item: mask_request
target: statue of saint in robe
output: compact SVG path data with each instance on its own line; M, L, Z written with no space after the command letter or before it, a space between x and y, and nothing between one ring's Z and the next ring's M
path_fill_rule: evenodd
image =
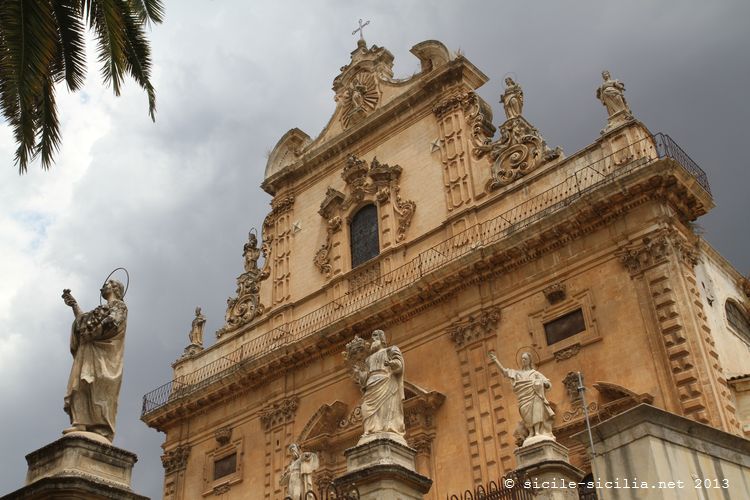
M63 431L64 434L77 431L92 432L102 436L111 442L114 436L116 414L123 369L124 338L126 329L127 308L123 300L124 286L117 280L108 280L99 291L107 303L85 313L80 308L68 289L63 291L64 303L72 308L75 318L73 322L70 341L70 349L74 359L64 400L64 408L70 417L71 427Z
M517 370L503 367L492 351L488 356L498 367L501 373L507 378L511 380L513 390L518 400L519 412L522 419L522 428L519 436L523 441L523 445L527 445L544 440L553 440L552 427L554 413L545 395L545 391L551 387L550 381L533 367L530 353L524 352L521 357L521 369Z
M317 454L312 452L302 452L298 444L294 443L287 448L292 456L292 460L280 478L280 486L286 486L287 492L286 498L293 500L306 500L306 494L313 491L313 483L312 476L314 471L318 469L319 465L319 460Z
M625 87L623 83L617 80L611 78L609 71L602 71L603 84L596 90L596 97L600 100L607 110L610 121L619 114L624 118L631 118L632 114L624 96Z
M403 410L404 388L403 382L404 368L404 362L402 354L399 348L395 346L387 347L386 343L385 334L382 330L375 330L372 334L372 341L370 345L370 354L361 365L354 365L354 374L363 391L361 410L364 426L364 432L358 444L362 444L374 439L385 437L392 439L402 444L406 444L404 437L405 431Z
M512 78L508 77L505 79L506 87L505 92L502 94L500 102L503 104L506 117L509 120L519 117L522 113L523 103L523 92L519 84L517 84Z
M201 313L201 307L196 307L195 312L195 317L192 322L191 326L191 330L189 334L189 338L191 346L196 346L203 347L203 333L206 320L205 316Z

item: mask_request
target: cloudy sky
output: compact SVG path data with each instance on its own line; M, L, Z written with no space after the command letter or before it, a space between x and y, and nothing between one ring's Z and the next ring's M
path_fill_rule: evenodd
M28 175L18 176L12 159L14 148L9 127L0 125L0 399L3 425L0 429L0 495L23 485L26 454L54 440L69 422L61 407L71 361L67 345L72 314L59 297L63 288L71 288L85 310L98 304L98 287L113 267L126 266L131 276L125 370L115 444L139 454L133 480L137 492L159 499L163 472L159 459L162 436L139 421L142 394L170 380L171 365L185 345L194 307L201 304L207 317L207 339L222 324L226 297L233 294L247 230L259 226L268 209L269 197L259 189L268 152L288 129L298 127L315 137L334 110L332 81L356 44L351 33L360 18L372 21L364 33L368 42L387 47L395 56L395 76L406 77L420 68L408 49L422 40L436 39L464 55L492 79L479 93L502 115L498 102L503 76L511 72L525 89L525 114L552 146L560 144L568 155L591 143L605 124L605 109L593 96L603 68L625 83L632 110L652 131L669 133L709 175L717 207L700 221L707 239L744 274L750 271L748 217L749 142L750 3L745 0L719 2L693 1L460 2L454 1L307 2L189 1L166 1L166 22L151 31L157 93L157 122L148 120L146 96L131 82L119 99L101 86L95 54L90 54L90 74L85 91L74 95L58 90L64 143L50 172L31 165Z

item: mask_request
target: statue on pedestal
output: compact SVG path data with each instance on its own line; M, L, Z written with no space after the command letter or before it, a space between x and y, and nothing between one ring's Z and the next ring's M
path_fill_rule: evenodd
M108 302L88 312L83 313L69 289L65 289L62 296L66 305L71 307L75 317L72 327L70 343L70 349L74 359L64 400L64 408L70 417L71 427L64 430L64 434L77 431L93 432L102 436L111 442L114 436L115 422L123 368L124 339L126 328L127 308L123 300L125 289L121 282L109 279L101 288L101 296Z
M201 311L201 307L196 307L195 312L195 317L192 322L191 326L191 330L189 334L189 339L191 346L203 347L203 332L206 321L205 317Z
M302 452L298 444L294 443L287 448L292 456L292 460L280 478L280 486L286 486L287 493L285 498L289 498L292 500L305 500L307 492L313 492L313 483L312 476L314 471L318 469L319 465L319 460L317 454L312 452Z
M533 367L532 359L530 352L524 352L521 356L521 370L504 368L497 358L494 352L490 352L489 357L495 363L502 374L511 381L513 390L518 400L519 412L522 419L522 428L521 436L524 446L543 440L555 440L552 431L554 413L545 395L545 391L551 387L550 381Z
M403 379L404 371L404 358L398 346L387 347L385 334L381 329L372 332L372 341L369 345L369 355L362 359L366 351L366 342L357 337L347 345L346 357L353 365L353 375L363 391L361 410L364 426L364 432L357 444L363 444L377 438L389 438L406 445L403 407L404 391Z
M519 84L518 84L510 77L505 77L506 88L501 97L501 103L503 104L506 117L509 120L519 117L522 113L523 103L523 92Z
M608 114L608 123L606 130L619 125L632 118L632 113L625 99L624 94L625 88L623 83L617 80L612 80L609 71L602 71L603 84L596 90L596 97L600 100L607 110Z

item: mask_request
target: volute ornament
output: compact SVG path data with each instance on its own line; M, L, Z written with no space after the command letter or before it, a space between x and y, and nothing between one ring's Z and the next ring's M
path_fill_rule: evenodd
M501 98L507 119L500 127L500 138L495 141L488 140L483 144L473 149L475 158L481 158L488 155L492 162L491 173L492 177L487 186L488 191L505 186L526 175L540 166L561 156L562 152L561 148L557 147L553 150L549 148L539 132L521 115L523 107L523 92L520 85L510 78L506 78L506 89Z
M237 279L236 296L227 298L227 308L225 316L225 325L215 333L218 338L243 326L264 313L265 307L260 301L259 295L260 291L260 282L267 278L268 274L263 272L258 266L258 260L262 251L258 246L257 236L251 231L248 236L248 242L243 246L244 272Z

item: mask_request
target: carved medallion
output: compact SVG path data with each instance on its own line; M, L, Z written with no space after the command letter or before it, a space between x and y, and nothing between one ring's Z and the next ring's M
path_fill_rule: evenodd
M341 119L343 127L346 128L359 122L375 109L380 99L380 94L376 76L372 73L368 72L360 72L353 77L344 88L336 97L335 100L341 103L342 111Z

